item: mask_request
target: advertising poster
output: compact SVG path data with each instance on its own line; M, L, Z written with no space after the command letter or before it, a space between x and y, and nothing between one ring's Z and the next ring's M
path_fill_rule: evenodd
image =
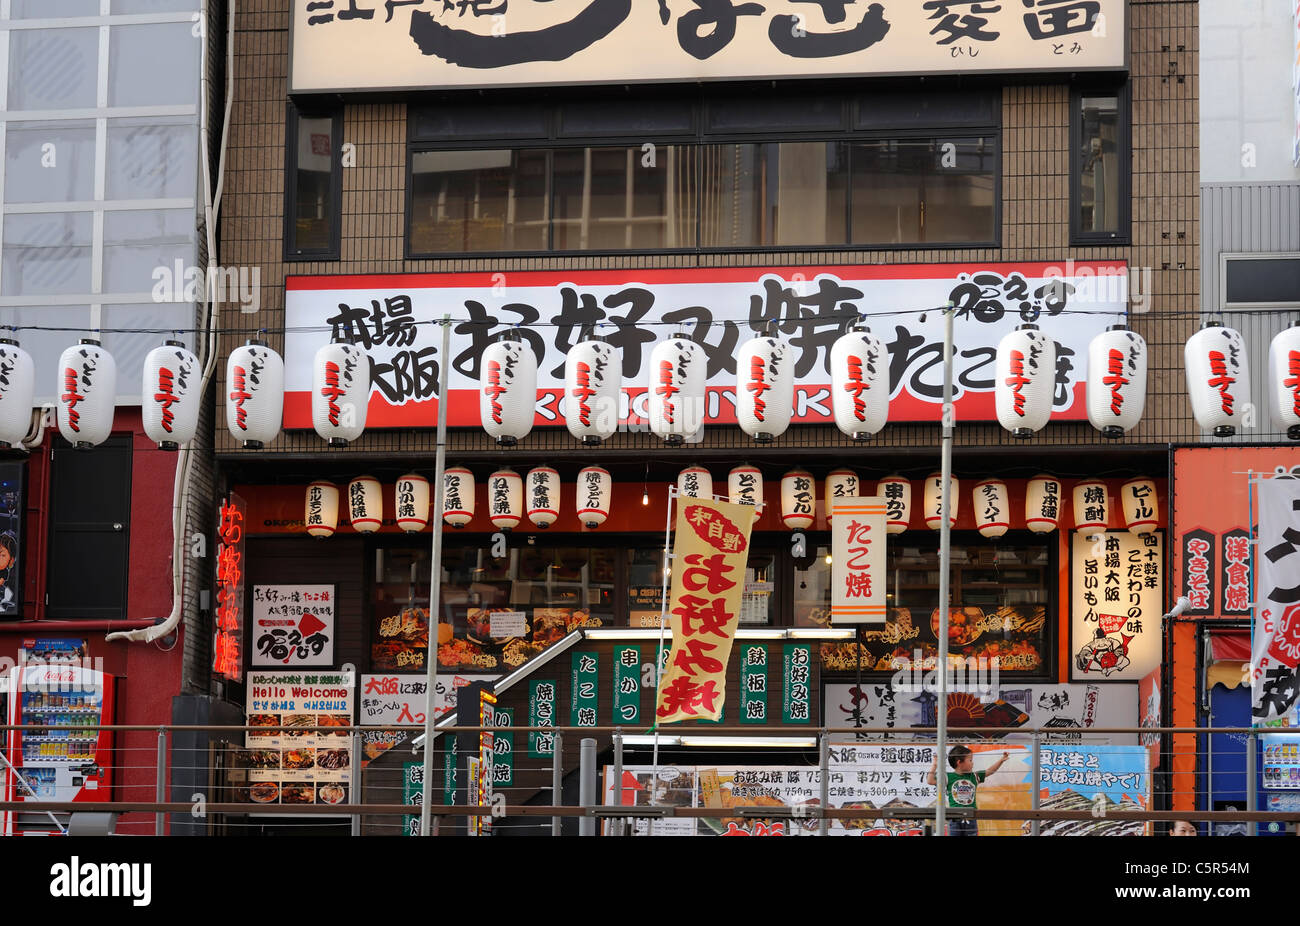
M5 463L0 465L0 620L19 618L23 598L21 577L24 491L24 463Z
M424 727L428 702L426 691L427 679L425 675L397 675L376 674L362 675L359 699L358 725L362 727ZM457 690L473 682L493 682L498 676L492 675L450 676L439 674L433 703L439 718L457 706ZM367 764L388 750L406 741L412 734L399 730L362 730L363 762Z
M833 500L832 539L832 568L831 619L832 625L885 624L887 577L885 570L886 534L886 502L884 498L837 498Z
M1073 681L1137 681L1159 666L1161 657L1161 618L1163 614L1163 544L1161 533L1136 534L1113 531L1096 536L1077 531L1072 538L1071 575L1071 630L1073 655L1070 675Z
M272 666L285 667L331 666L334 661L335 613L336 593L334 585L254 585L253 592L251 639L253 643L252 665L258 667Z
M1090 820L1046 820L1041 823L1040 836L1126 836L1149 835L1146 821L1122 819L1123 812L1146 810L1150 805L1151 787L1148 750L1143 746L1125 746L1050 744L1039 748L1039 764L1040 810L1086 810L1094 814Z
M252 672L248 673L247 726L254 728L246 734L246 748L237 759L236 772L243 772L237 782L236 799L261 804L345 804L352 779L350 748L354 702L354 677L341 673L308 672Z
M1288 714L1296 702L1300 687L1300 542L1300 476L1276 476L1259 481L1259 556L1257 560L1258 578L1256 588L1257 612L1253 637L1252 669L1253 685L1253 717L1256 722L1265 722Z

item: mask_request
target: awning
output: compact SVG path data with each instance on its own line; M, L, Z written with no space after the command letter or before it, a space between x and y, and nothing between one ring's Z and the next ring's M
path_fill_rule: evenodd
M1219 683L1230 689L1246 683L1248 676L1247 668L1251 657L1251 640L1249 632L1244 630L1225 630L1208 632L1209 654L1209 664L1206 671L1205 682L1207 690Z

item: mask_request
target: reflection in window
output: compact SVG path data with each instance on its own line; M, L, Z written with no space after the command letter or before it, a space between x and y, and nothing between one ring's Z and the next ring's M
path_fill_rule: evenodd
M91 291L91 267L93 223L91 213L12 214L5 217L3 233L3 296L87 293Z
M138 118L110 119L107 126L106 198L113 199L170 198L191 198L195 196L197 177L197 134L191 117L151 117L147 119Z
M1078 219L1080 232L1120 232L1120 222L1119 105L1118 97L1112 96L1081 96L1079 111L1076 116L1081 127L1078 169Z
M193 248L193 213L189 210L127 210L106 212L104 219L104 291L115 293L148 293L155 285L154 271L159 267L172 268L178 260L184 265L189 261Z
M336 117L299 116L296 120L296 135L294 171L290 180L293 203L290 250L295 253L327 252L333 249L336 218L335 214L333 142Z
M827 142L800 142L796 143L708 145L700 149L703 161L701 198L701 247L750 247L844 243L845 199L847 168L844 145Z
M544 250L548 245L548 153L543 150L482 150L472 151L419 152L413 155L410 245L412 252L463 252L509 250Z
M110 30L108 85L109 106L193 105L198 98L200 61L202 41L193 35L193 24L189 21L177 23L114 25Z
M994 190L995 146L993 137L976 138L937 138L873 141L854 145L852 154L853 244L896 244L992 241L995 237Z
M638 147L560 149L554 153L554 248L558 250L599 250L677 247L694 242L694 225L688 198L695 174L688 150L674 146L653 146L651 151Z

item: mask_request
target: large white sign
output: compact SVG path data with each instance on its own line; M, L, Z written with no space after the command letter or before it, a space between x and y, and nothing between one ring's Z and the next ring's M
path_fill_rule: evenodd
M358 90L761 78L1116 69L1126 66L1126 0L926 0L818 0L568 0L294 0L290 93Z
M1300 600L1300 476L1277 476L1260 481L1258 568L1254 646L1252 657L1253 693L1253 714L1256 721L1265 721L1286 716L1300 693Z
M335 613L335 585L255 585L253 589L252 630L252 665L258 667L281 667L332 666L334 659Z
M361 688L359 708L359 726L422 726L426 721L426 714L429 701L427 694L427 676L423 674L378 674L361 676ZM440 674L437 679L434 702L436 715L440 717L457 706L457 691L472 682L491 682L500 677L495 675L452 675Z
M954 403L961 420L995 420L994 378L997 343L1022 322L1036 322L1058 343L1054 420L1086 420L1085 390L1089 341L1108 326L1125 322L1128 291L1126 263L1068 261L1059 263L934 264L801 267L290 277L286 280L285 427L311 428L312 361L317 350L335 335L362 346L375 362L367 427L429 427L436 419L440 333L435 321L450 313L452 320L448 420L450 426L479 426L479 364L485 348L504 330L516 329L538 357L536 426L559 425L565 420L564 379L566 354L590 325L620 353L622 387L619 425L648 431L649 357L656 344L681 330L702 346L707 363L706 423L735 423L736 357L739 345L774 323L791 348L795 382L793 422L832 423L830 350L847 325L862 315L889 350L890 421L934 421L941 417L943 382L943 316L935 307L955 305Z
M1093 535L1086 532L1074 533L1071 568L1072 681L1138 681L1161 664L1163 597L1163 537L1158 532L1139 535L1124 531Z

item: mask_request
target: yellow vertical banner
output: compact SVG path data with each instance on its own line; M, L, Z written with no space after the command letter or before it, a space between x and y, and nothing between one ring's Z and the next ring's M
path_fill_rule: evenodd
M726 672L739 617L751 530L757 512L755 507L711 500L679 497L675 524L668 622L673 634L667 666L660 677L655 718L659 724L691 720L719 720L724 705Z

